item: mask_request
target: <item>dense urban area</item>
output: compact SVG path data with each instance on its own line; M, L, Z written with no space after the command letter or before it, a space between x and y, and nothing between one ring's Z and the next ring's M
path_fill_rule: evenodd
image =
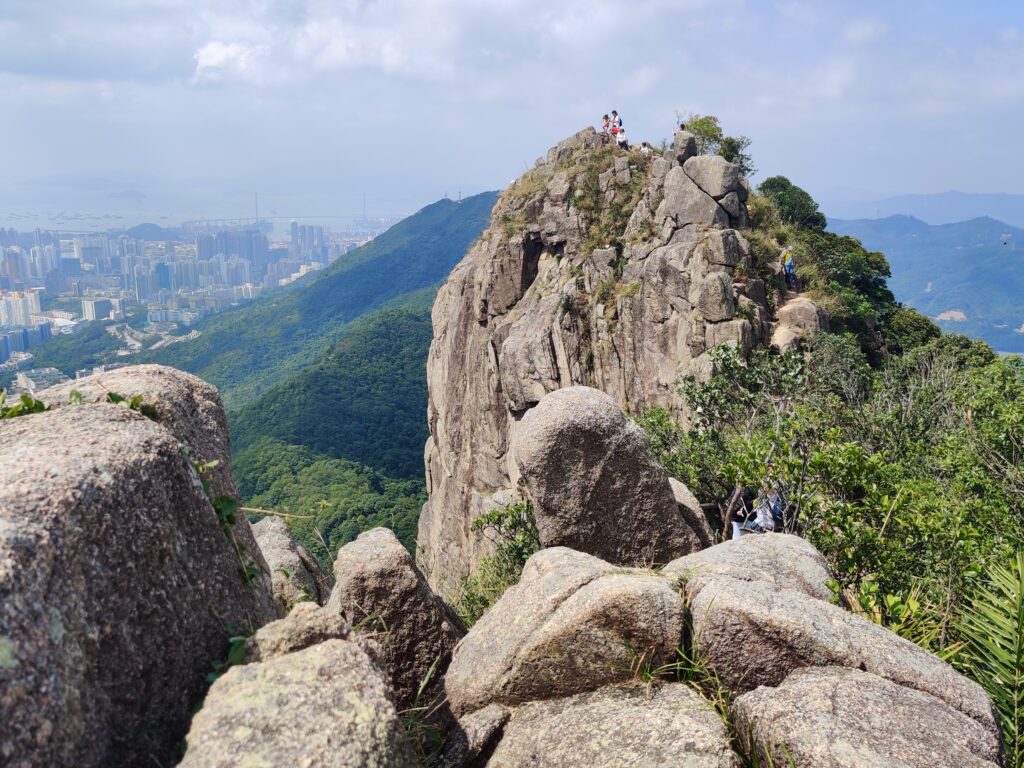
M376 235L393 221L362 217L340 232L292 220L286 240L272 240L273 226L267 221L190 222L175 230L151 225L100 234L80 234L39 230L26 232L0 227L0 385L14 393L31 393L96 369L68 370L36 364L40 348L63 336L92 332L109 334L117 348L114 356L127 362L137 353L195 339L201 333L193 328L202 319L291 284L327 266ZM113 362L103 367L116 367L123 363Z

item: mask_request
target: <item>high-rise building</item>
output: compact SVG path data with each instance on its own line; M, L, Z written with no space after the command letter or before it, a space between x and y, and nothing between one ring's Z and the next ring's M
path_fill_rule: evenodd
M9 325L21 327L28 327L31 323L31 315L41 313L40 299L38 290L25 292L0 293L0 325Z
M101 298L84 298L82 301L82 313L85 320L91 321L108 319L112 313L113 305L109 299Z
M107 237L83 237L74 239L73 244L75 258L78 259L82 266L91 266L95 267L105 260L107 253Z

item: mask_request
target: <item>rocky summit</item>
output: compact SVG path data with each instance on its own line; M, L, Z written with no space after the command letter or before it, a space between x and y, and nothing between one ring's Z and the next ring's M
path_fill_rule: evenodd
M750 190L735 164L698 153L694 137L681 132L662 151L613 149L588 129L557 145L500 197L487 230L436 296L428 367L430 435L425 454L427 490L415 555L386 527L366 530L320 560L294 539L287 517L270 512L253 526L239 509L223 406L216 390L193 376L158 366L128 367L46 391L28 411L0 421L0 464L12 468L0 490L0 765L27 768L186 766L197 768L520 768L737 768L753 765L835 768L1003 766L1006 751L998 712L983 687L925 648L895 633L841 587L839 567L804 538L780 532L720 542L724 526L670 470L701 491L684 463L665 461L633 417L650 405L691 423L678 383L708 381L720 361L710 350L728 344L746 364L758 349L801 350L830 319L813 301L753 276L748 239ZM472 586L480 604L470 618L454 605ZM512 554L490 534L512 524Z
M492 508L495 494L520 494L520 484L535 483L513 452L519 430L530 428L526 416L549 393L579 384L599 390L629 413L657 404L681 412L684 407L677 390L680 376L705 373L710 369L709 348L729 342L745 350L770 342L772 330L763 280L748 278L750 247L739 230L747 224L746 201L750 192L735 166L716 156L697 156L693 137L680 132L666 153L620 152L604 144L591 128L559 144L500 196L489 227L441 288L433 308L434 335L428 361L430 435L425 458L429 500L420 518L417 559L434 587L450 597L490 550L487 538L471 529L472 521ZM651 553L661 564L691 547L692 527L682 525ZM601 498L600 489L587 503L612 505L615 497ZM578 508L569 514L590 515L590 508Z

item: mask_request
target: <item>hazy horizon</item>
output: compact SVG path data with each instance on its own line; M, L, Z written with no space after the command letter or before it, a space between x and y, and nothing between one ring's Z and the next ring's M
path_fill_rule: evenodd
M201 4L184 0L57 0L45 3L9 0L0 14L0 80L5 86L8 119L0 125L7 183L0 187L0 222L17 227L11 213L56 220L63 214L119 214L110 226L252 216L256 191L263 215L320 219L361 214L405 215L437 199L504 187L549 146L617 107L634 142L669 137L678 111L717 114L728 133L748 135L759 177L781 173L812 192L827 212L848 203L951 190L1011 194L1023 192L1019 162L1005 160L1009 128L1024 119L1024 82L1014 74L1024 62L1024 10L1009 1L968 7L956 2L844 3L642 0L636 3L443 0L347 0L217 0Z

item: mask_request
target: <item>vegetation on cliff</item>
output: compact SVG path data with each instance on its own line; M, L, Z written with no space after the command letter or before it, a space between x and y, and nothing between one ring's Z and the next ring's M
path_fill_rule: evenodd
M951 660L984 685L1001 710L1012 765L1022 764L1020 702L1024 696L1020 659L1024 641L1024 616L1019 607L1024 578L1017 562L1024 538L1020 509L1024 494L1024 365L1019 358L998 358L984 342L941 333L928 319L897 304L885 284L889 269L882 254L867 252L857 240L823 231L811 197L778 177L751 204L754 252L769 258L783 247L794 247L803 288L831 313L833 333L820 332L808 340L805 354L758 351L745 361L730 346L714 349L715 373L707 382L686 378L681 387L693 416L686 427L663 410L651 409L640 419L665 467L726 519L728 500L736 487L762 488L781 480L795 515L795 528L826 556L834 576L836 597L853 610ZM987 608L977 609L980 594Z

